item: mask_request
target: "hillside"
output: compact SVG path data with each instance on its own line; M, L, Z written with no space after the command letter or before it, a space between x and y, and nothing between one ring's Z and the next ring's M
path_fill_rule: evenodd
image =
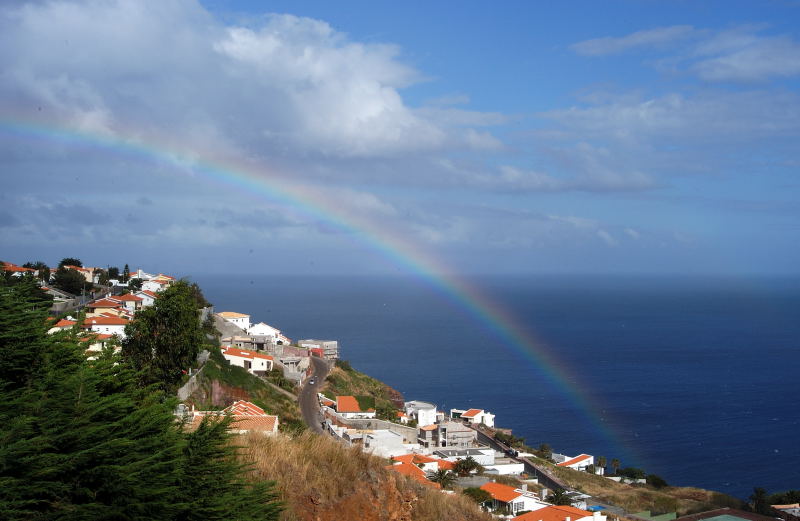
M718 492L688 487L669 487L657 488L647 485L622 484L603 477L557 466L540 460L541 464L549 467L551 472L571 487L631 512L650 510L654 512L677 512L679 516L723 507L742 508L742 501Z
M257 377L250 374L244 368L228 364L218 348L210 347L211 355L197 379L199 386L185 402L202 410L222 409L235 400L249 400L271 414L278 415L280 422L280 430L284 432L302 432L306 427L301 415L296 398L292 398Z
M352 368L348 361L337 361L336 365L331 370L322 389L322 393L329 398L334 399L338 395L352 395L358 397L368 397L374 401L374 405L370 405L375 408L379 417L386 419L395 419L394 411L402 408L404 399L401 393L382 382Z
M346 448L331 439L306 432L293 437L282 435L271 437L248 435L236 441L243 446L242 457L254 463L253 475L261 479L278 479L276 487L287 507L280 517L281 521L337 521L348 520L371 521L385 520L398 521L490 521L493 517L479 511L475 503L460 494L448 495L384 468L388 461L363 453L359 448Z

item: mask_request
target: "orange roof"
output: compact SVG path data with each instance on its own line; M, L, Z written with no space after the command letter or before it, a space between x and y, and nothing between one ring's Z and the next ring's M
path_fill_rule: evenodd
M410 463L415 465L422 463L432 463L438 461L437 459L418 454L405 454L403 455L395 456L390 459L403 463Z
M130 322L126 319L121 317L99 316L97 317L91 317L87 318L84 322L84 327L89 327L93 325L125 325Z
M61 319L52 327L61 328L65 328L74 326L76 323L76 321L69 320L65 319Z
M420 430L429 431L436 430L438 427L438 425L434 424L430 425L428 425L426 426L420 427Z
M4 271L13 272L32 272L36 271L35 269L22 267L9 263L7 263L3 265L3 269Z
M124 301L140 301L144 300L142 298L129 293L127 294L116 296L114 298L115 300Z
M262 354L257 352L246 350L239 349L234 347L227 347L222 349L223 354L245 358L255 359L256 358L274 360L272 356Z
M87 306L89 308L95 308L102 307L115 308L120 306L120 302L111 298L104 298L89 303Z
M482 412L482 410L480 409L476 409L472 408L474 409L470 409L464 413L460 414L462 418L471 418L478 414Z
M109 339L114 336L110 334L100 334L94 333L96 334L90 334L82 336L80 339L81 342L92 342L101 341Z
M397 465L391 465L384 467L386 468L407 476L419 482L435 488L441 488L441 486L437 483L432 482L426 478L425 474L421 469L410 463L402 463Z
M148 290L143 290L139 292L142 293L143 293L153 298L158 298L159 296L158 294L152 291Z
M245 415L233 415L234 419L230 426L231 430L271 432L275 431L278 424L278 417L270 415L247 416ZM189 425L189 430L196 430L205 415L214 416L217 411L207 414L198 414L193 417L191 425Z
M479 487L487 492L496 500L507 503L512 501L521 495L520 493L516 491L514 487L494 482L489 482Z
M438 459L438 466L439 470L455 470L455 463L450 461Z
M354 396L337 396L336 411L340 413L353 413L362 412L359 406L358 402Z
M237 312L226 311L218 313L218 315L224 318L242 318L249 317L250 315L239 313Z
M402 411L398 411L397 410L396 415L399 418L405 417L408 415L404 412Z
M575 464L588 459L592 457L591 456L586 454L582 454L566 461L557 464L557 466L560 466L564 467Z
M570 506L551 506L533 511L513 518L514 521L564 521L568 517L573 521L582 517L592 516L591 512L586 511Z
M232 414L236 416L258 416L267 414L264 410L251 402L243 400L239 400L223 410L224 412Z

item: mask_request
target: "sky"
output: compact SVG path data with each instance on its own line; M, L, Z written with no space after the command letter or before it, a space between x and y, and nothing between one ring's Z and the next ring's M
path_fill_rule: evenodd
M397 273L408 269L408 259L432 259L443 271L462 274L614 274L769 275L798 274L800 255L800 1L427 2L71 1L0 2L0 258L17 263L77 256L88 265L129 265L181 274L230 272L313 274Z

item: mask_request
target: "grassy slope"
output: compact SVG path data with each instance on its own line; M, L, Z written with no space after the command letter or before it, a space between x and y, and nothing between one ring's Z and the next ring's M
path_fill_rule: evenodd
M323 394L332 399L337 395L367 396L375 398L375 408L395 408L392 402L392 397L400 395L384 383L356 370L350 368L347 364L344 369L337 365L330 372L322 389Z
M211 355L200 377L201 386L188 401L203 410L211 410L224 407L224 404L212 404L212 382L216 381L226 386L234 389L240 394L266 411L279 417L281 431L300 431L306 429L296 400L292 399L276 390L242 368L230 365L226 362L218 348L209 348Z
M272 437L251 435L237 439L237 443L244 446L243 458L254 463L254 473L261 478L277 480L277 487L288 508L280 518L284 521L329 521L349 519L368 521L382 519L404 519L416 521L490 521L492 517L479 511L473 502L460 494L448 495L384 468L388 461L363 453L359 448L346 448L331 438L306 433L293 437L281 435Z
M737 499L718 492L686 487L667 487L658 489L645 485L631 485L618 483L606 478L548 464L544 464L550 467L552 473L572 487L625 509L630 512L649 510L656 512L677 512L681 515L724 507L741 508L741 502Z

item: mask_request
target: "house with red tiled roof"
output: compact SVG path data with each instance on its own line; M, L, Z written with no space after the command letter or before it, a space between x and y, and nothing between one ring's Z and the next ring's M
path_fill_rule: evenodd
M453 419L461 419L467 423L472 424L482 424L490 427L494 427L495 421L494 423L495 416L489 412L481 409L473 408L467 410L455 409L450 409L450 417Z
M355 418L375 418L376 413L375 409L370 408L366 410L362 410L356 397L352 396L337 396L335 407L337 413L344 418L352 419Z
M260 353L256 351L245 350L229 346L221 348L223 356L231 365L242 367L252 374L260 376L265 376L267 372L272 371L274 364L274 357Z
M529 512L513 518L513 521L606 521L606 516L599 512L590 512L570 506L560 506L551 505Z
M537 498L536 494L527 490L527 485L522 485L522 488L516 488L512 486L494 482L487 482L479 488L489 493L492 498L491 504L486 506L493 510L506 509L512 515L524 511L538 511L551 505Z
M122 295L114 296L113 299L120 302L121 306L130 311L133 312L137 311L142 308L143 298L131 293L127 293Z
M425 472L415 465L408 463L401 463L399 464L386 466L385 468L409 477L421 483L434 488L440 489L442 486L427 479Z
M147 280L142 283L141 289L149 291L157 292L161 291L165 289L170 285L171 285L172 281L165 280L151 279L152 280Z
M127 318L116 316L95 316L93 317L86 317L82 325L83 329L87 329L97 333L115 335L122 339L125 339L125 326L130 322Z
M122 303L114 297L107 297L95 300L86 304L87 316L92 316L101 315L105 313L109 313L117 316L120 315L123 307Z
M142 299L141 307L148 307L154 304L155 300L158 298L158 294L155 292L147 290L142 290L133 294Z
M66 317L68 318L58 320L55 324L52 324L50 329L48 330L48 334L53 334L62 331L70 329L76 325L77 321L72 319L72 317Z
M36 276L38 273L38 271L32 268L25 268L9 262L2 262L2 271L11 273L11 276L19 277L28 274Z
M573 457L565 456L561 454L553 454L552 457L558 466L586 472L589 466L594 467L594 457L591 455L583 454ZM604 473L604 469L600 467L595 468L595 473L601 475Z
M227 415L231 415L233 419L228 431L238 434L244 434L250 432L257 432L267 435L271 435L278 432L279 420L277 416L269 415L262 409L256 405L247 401L241 400L234 403L221 411L193 411L191 421L187 426L191 430L196 430L205 416L220 417Z
M390 459L397 463L394 464L407 463L412 464L420 468L427 473L439 470L454 470L455 467L455 463L448 461L419 454L404 454L402 455L394 456Z
M251 327L250 319L250 315L231 311L224 311L217 313L217 316L229 322L246 331Z
M107 347L114 345L114 351L119 352L121 348L115 340L115 335L94 333L86 333L78 340L86 345L86 352L89 360L95 359L97 354L101 352Z

